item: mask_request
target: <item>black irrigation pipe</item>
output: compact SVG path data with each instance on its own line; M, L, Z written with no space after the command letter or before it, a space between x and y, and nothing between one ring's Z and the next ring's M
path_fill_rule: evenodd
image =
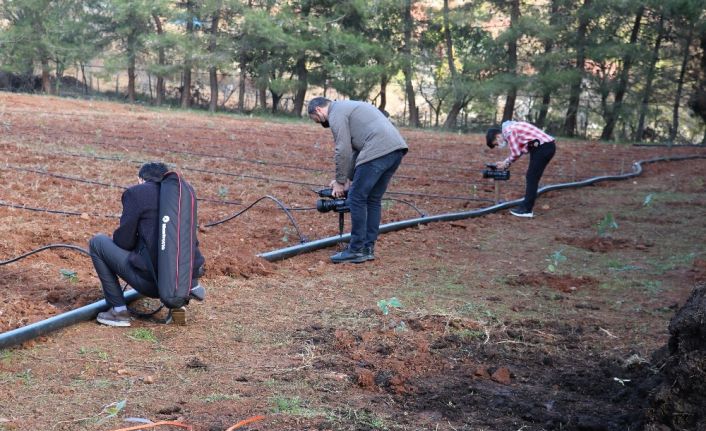
M25 172L29 172L61 179L83 183L97 185L105 187L117 188L125 190L129 187L116 184L99 182L99 181L92 180L71 176L53 173L44 170L38 169L25 168L9 165L5 165L5 168ZM230 201L207 198L197 198L198 201L208 202L227 205L242 205L242 202ZM134 163L138 163L135 161L128 161Z
M31 251L11 259L0 261L0 266L15 262L29 256L40 252L46 250L54 248L65 248L75 250L90 256L90 253L85 249L81 247L75 245L65 244L50 244Z
M3 349L20 344L53 331L67 327L71 325L92 319L100 312L108 309L110 307L104 299L53 317L5 332L0 334L0 349ZM139 298L140 294L134 290L129 290L123 295L127 304Z
M206 227L212 227L224 223L233 219L237 217L251 208L261 201L265 199L269 199L275 202L285 213L294 227L300 239L300 242L303 243L307 241L306 237L302 236L299 228L291 213L288 209L282 202L275 198L269 195L267 195L258 199L251 204L247 207L233 215L219 221L214 222L203 225Z
M380 233L386 233L433 222L452 221L483 216L505 209L511 208L521 203L522 199L514 200L471 211L441 214L427 217L423 217L384 224L380 226ZM538 195L552 191L567 188L576 188L588 186L603 181L625 180L640 175L643 171L642 164L646 164L667 161L677 161L706 158L706 155L693 155L689 156L679 156L650 159L633 163L633 171L625 174L600 176L587 179L582 181L544 186L538 190ZM258 254L258 256L272 262L285 259L300 254L332 246L342 242L350 241L350 233L347 233L280 249Z
M245 174L240 174L224 171L216 171L198 168L184 166L180 168L187 171L240 178L245 178L273 182L278 182L309 187L321 187L321 184L317 184L308 182L292 180ZM477 201L480 202L493 202L493 199L483 198L463 197L455 196L437 195L408 192L398 192L388 191L387 194L396 195L425 197L434 199L449 200ZM94 158L113 161L123 161L123 159L116 157L104 157L66 152L55 152L51 154L57 154L83 158ZM140 161L128 160L128 162L135 163L140 163Z
M47 209L43 208L30 207L25 205L14 204L10 203L0 200L0 206L3 206L11 208L20 209L38 212L44 212L54 214L66 215L75 216L81 216L89 213L82 213L70 211L56 210ZM118 218L121 216L114 215L88 214L97 217L114 218Z

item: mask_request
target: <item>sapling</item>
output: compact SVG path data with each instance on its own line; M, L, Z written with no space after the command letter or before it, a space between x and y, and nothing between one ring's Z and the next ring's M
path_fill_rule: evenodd
M604 237L609 236L609 232L611 229L613 230L618 228L618 225L613 216L609 211L604 217L597 225L597 232L600 237Z
M550 257L544 260L549 262L547 267L547 271L554 274L557 270L560 263L566 261L567 257L562 254L563 249L559 249L548 256Z
M76 271L68 269L61 269L60 272L61 276L69 281L69 282L74 283L78 282L78 276L76 272Z

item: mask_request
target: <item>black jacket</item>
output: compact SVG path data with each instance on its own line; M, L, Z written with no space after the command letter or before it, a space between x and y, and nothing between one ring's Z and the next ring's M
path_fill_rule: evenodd
M123 193L122 198L123 211L120 220L120 224L113 234L113 241L121 248L131 252L128 259L131 265L146 278L152 278L153 271L149 268L146 256L140 253L146 246L156 275L159 198L160 184L156 182L148 181L129 188ZM198 247L198 240L196 240L196 247L193 278L197 278L199 269L203 266L205 260Z

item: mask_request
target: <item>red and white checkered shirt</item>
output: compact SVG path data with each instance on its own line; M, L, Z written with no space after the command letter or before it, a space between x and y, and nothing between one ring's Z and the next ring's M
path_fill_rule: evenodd
M517 160L523 154L528 153L529 149L529 143L537 140L541 143L553 142L555 139L530 123L513 121L507 121L502 123L502 133L503 137L508 144L511 154L505 161L509 164Z

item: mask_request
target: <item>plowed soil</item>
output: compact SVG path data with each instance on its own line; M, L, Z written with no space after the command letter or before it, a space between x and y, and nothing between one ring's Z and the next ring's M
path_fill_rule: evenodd
M257 254L338 234L338 215L315 211L316 192L332 179L333 151L331 132L304 120L278 120L164 110L111 103L0 93L0 262L52 243L85 247L94 233L110 233L117 227L122 189L136 183L138 167L145 161L166 161L190 181L199 195L200 239L206 260L207 301L189 305L186 327L135 319L131 328L117 330L86 321L0 352L0 430L112 430L150 421L169 420L191 425L196 430L225 430L244 418L266 416L242 428L264 430L538 430L542 429L611 430L639 429L644 426L652 353L667 342L667 322L704 278L706 159L644 165L644 174L634 179L548 193L539 197L533 220L517 220L504 211L479 218L430 224L382 235L376 249L377 260L358 265L334 266L327 261L336 248L315 251L271 264ZM496 185L479 174L484 164L505 157L486 148L481 135L401 130L411 149L386 194L382 223L489 206L496 200ZM103 299L89 258L77 250L54 248L0 266L0 333ZM629 172L634 161L663 156L706 155L703 148L638 147L559 139L557 154L543 178L543 185ZM502 201L522 197L526 156L513 166L511 181L498 183L497 197ZM610 212L618 227L598 229ZM231 220L208 227L267 197ZM294 224L275 200L290 210Z

